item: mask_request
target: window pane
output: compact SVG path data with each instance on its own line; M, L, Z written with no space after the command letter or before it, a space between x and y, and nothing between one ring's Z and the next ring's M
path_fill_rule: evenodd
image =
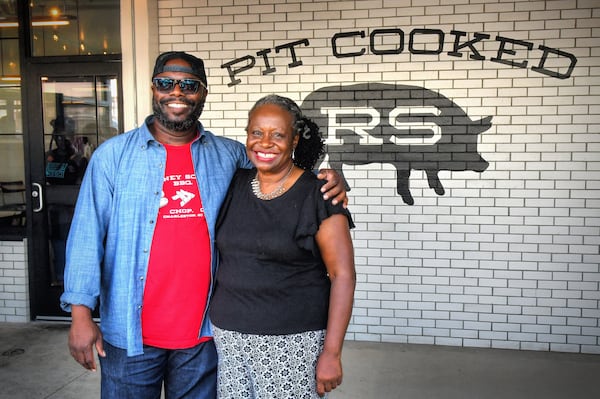
M33 56L88 55L117 54L121 52L120 39L120 0L73 0L61 1L43 0L31 3L30 11L32 20L32 42Z
M25 225L24 154L21 103L20 71L18 37L16 8L17 0L12 1L1 1L0 6L0 232L6 233L8 228Z
M16 7L17 3L16 0L11 0L9 1L0 1L0 40L6 38L18 38L18 31L17 12Z
M19 85L8 85L0 82L0 232L6 232L6 228L25 225L24 153L21 113L21 94Z
M42 84L43 94L43 111L45 147L47 148L46 161L46 183L55 185L60 184L79 184L86 166L94 149L105 140L117 134L118 122L118 107L117 78L113 76L81 76L68 78L50 77L45 77Z
M7 180L18 180L23 179L24 170L23 151L23 142L21 112L21 92L19 86L14 86L0 85L0 181Z

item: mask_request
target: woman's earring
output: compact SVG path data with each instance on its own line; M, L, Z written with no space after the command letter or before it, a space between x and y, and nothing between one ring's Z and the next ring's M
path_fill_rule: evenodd
M303 138L308 140L309 139L311 138L311 132L310 127L306 125L304 128L303 134Z

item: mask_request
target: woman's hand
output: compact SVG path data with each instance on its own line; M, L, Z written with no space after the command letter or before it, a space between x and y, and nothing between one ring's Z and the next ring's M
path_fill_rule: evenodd
M317 362L316 371L316 387L318 395L322 397L326 393L331 391L342 383L342 372L341 357L325 350L320 355Z
M341 357L344 339L351 315L353 302L355 284L356 280L354 262L354 256L347 216L340 214L334 214L322 222L316 235L316 239L331 282L328 319L323 349L318 359L316 373L317 393L322 396L342 383L342 372Z

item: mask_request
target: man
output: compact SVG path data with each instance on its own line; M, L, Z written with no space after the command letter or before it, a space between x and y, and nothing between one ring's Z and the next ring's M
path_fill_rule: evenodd
M243 144L230 139L215 136L198 123L207 95L207 80L202 60L184 52L167 52L157 58L153 74L153 113L141 127L108 140L95 151L83 180L68 239L65 290L61 298L61 306L73 315L68 344L72 355L85 369L96 370L94 346L100 356L102 398L160 398L163 382L166 398L214 398L216 394L216 355L207 310L217 258L214 252L215 223L220 206L235 170L240 167L250 167ZM334 173L321 173L320 178L333 177L325 186L328 196L338 201L346 200L343 185ZM92 320L91 313L100 299L101 329Z

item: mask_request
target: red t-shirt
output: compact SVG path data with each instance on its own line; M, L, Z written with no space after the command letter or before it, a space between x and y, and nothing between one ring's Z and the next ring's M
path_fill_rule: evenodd
M190 145L180 146L164 145L167 150L167 161L161 201L151 249L143 301L142 316L142 331L144 344L167 349L180 349L192 347L211 338L199 336L202 319L206 308L210 282L210 243L208 231L192 161Z

